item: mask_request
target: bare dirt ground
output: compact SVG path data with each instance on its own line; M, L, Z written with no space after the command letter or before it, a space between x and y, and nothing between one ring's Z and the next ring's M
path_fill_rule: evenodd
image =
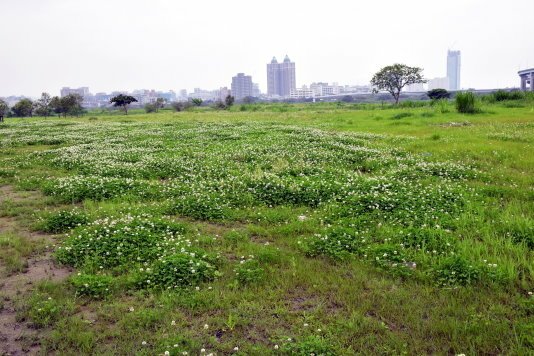
M26 262L26 267L22 272L13 274L0 278L0 355L25 355L38 353L40 349L40 335L46 331L33 328L30 322L24 320L20 321L17 317L17 305L16 301L29 296L35 285L44 280L60 281L68 277L71 271L66 268L58 266L53 262L51 248L46 251L30 256ZM35 241L42 241L49 246L53 246L55 242L54 236L30 231L27 227L21 226L14 217L0 217L0 233L5 232L14 233L23 238ZM17 192L10 186L1 186L0 191L0 204L8 200L19 203L29 202L40 194L36 192Z

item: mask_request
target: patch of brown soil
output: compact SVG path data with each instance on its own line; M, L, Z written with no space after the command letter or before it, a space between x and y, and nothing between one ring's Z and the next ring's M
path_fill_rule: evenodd
M0 354L5 355L17 355L38 354L40 347L39 339L41 331L34 329L29 322L17 320L17 310L14 300L18 298L24 298L29 295L34 285L42 281L50 281L59 282L70 276L71 270L57 265L53 261L50 251L38 256L31 256L27 261L27 268L21 273L17 273L0 279L1 295L2 299L0 313ZM40 241L53 246L56 242L53 236L30 231L26 228L18 225L16 219L9 217L0 217L0 232L9 230L25 238ZM10 186L1 186L0 191L0 203L9 200L20 202L30 200L37 196L39 192L17 192Z

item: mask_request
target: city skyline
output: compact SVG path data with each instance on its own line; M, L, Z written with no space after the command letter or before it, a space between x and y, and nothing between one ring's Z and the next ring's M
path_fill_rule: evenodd
M178 3L166 0L126 0L84 2L60 0L3 0L0 4L0 13L6 15L0 23L0 40L2 47L0 54L0 96L19 95L37 96L43 91L54 93L63 86L79 87L87 86L98 92L144 88L180 89L213 88L230 85L229 79L236 73L244 72L256 78L262 91L267 91L265 64L274 54L289 54L298 65L297 86L320 81L366 84L381 67L395 63L422 67L427 78L444 76L443 69L447 65L443 54L449 48L461 49L463 55L461 86L465 88L517 87L517 71L534 65L534 46L531 46L529 21L517 21L516 12L534 12L534 2L526 0L512 0L503 8L499 2L476 0L465 1L453 0L438 8L422 0L414 0L403 3L388 1L359 3L341 0L327 5L313 0L305 5L274 0L257 4L263 11L255 12L242 0L232 1L231 6L225 3L204 0L199 3ZM406 20L394 37L388 25L399 18L418 20ZM227 21L240 13L239 21ZM213 36L217 33L233 34L229 36ZM299 35L304 28L310 35ZM281 26L272 26L273 18ZM379 16L381 25L376 25Z

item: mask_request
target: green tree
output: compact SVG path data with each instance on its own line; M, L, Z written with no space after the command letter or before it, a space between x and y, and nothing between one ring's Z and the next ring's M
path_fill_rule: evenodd
M384 67L371 78L371 83L377 90L384 90L390 93L393 97L395 101L395 104L398 104L401 90L408 85L419 83L427 83L422 74L423 69L418 67L410 67L403 64L392 64L394 65Z
M191 99L191 102L196 106L201 106L203 102L204 101L200 98L195 98Z
M128 95L120 94L110 99L110 103L111 103L116 107L120 107L124 110L126 115L127 115L128 111L128 106L132 103L137 101L138 100L133 97Z
M31 117L33 112L33 102L29 99L25 98L23 99L22 99L13 106L11 110L12 110L14 116L19 117L27 117L27 116Z
M61 98L62 105L64 109L64 117L68 114L74 116L79 116L83 111L82 102L83 104L83 96L82 96L78 94L70 94L66 96Z
M219 110L223 110L227 109L227 107L223 101L219 99L216 101L215 101L212 107L215 109Z
M227 108L231 107L234 103L235 99L233 96L229 95L227 95L225 99L225 103L226 107Z
M80 94L70 94L61 98L56 96L50 99L49 107L52 112L57 113L59 118L61 116L65 117L68 115L79 116L83 111L83 106L82 108L83 98Z
M52 112L51 101L52 100L51 96L47 93L43 92L40 99L37 100L34 105L35 109L35 114L39 116L43 116L46 117L50 116Z
M6 116L8 114L9 110L9 105L4 100L0 99L0 122L3 122L4 120L4 116Z
M166 101L164 98L157 98L155 102L154 101L155 111L158 112L160 108L161 109L165 107Z
M157 108L155 103L148 103L146 104L145 104L144 108L146 112L146 113L150 113L157 112Z
M59 118L63 112L63 106L62 108L61 98L57 97L59 96L54 96L51 100L49 105L50 105L51 110L58 115Z

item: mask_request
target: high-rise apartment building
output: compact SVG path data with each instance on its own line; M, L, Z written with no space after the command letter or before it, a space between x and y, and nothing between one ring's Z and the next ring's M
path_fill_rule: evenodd
M63 87L60 91L61 97L68 96L66 95L73 94L78 94L83 97L89 96L90 94L89 89L88 87L84 87L78 88L77 89L68 87Z
M232 78L231 91L232 95L234 96L235 100L242 100L246 97L252 97L254 93L254 89L251 76L248 76L243 73L239 73Z
M268 89L267 94L270 96L289 97L291 95L291 91L296 89L295 63L291 61L286 54L283 63L279 63L274 56L271 62L267 64L267 83Z
M449 81L449 88L445 89L454 90L461 90L460 82L461 62L461 51L453 51L449 50L447 58L447 77Z

